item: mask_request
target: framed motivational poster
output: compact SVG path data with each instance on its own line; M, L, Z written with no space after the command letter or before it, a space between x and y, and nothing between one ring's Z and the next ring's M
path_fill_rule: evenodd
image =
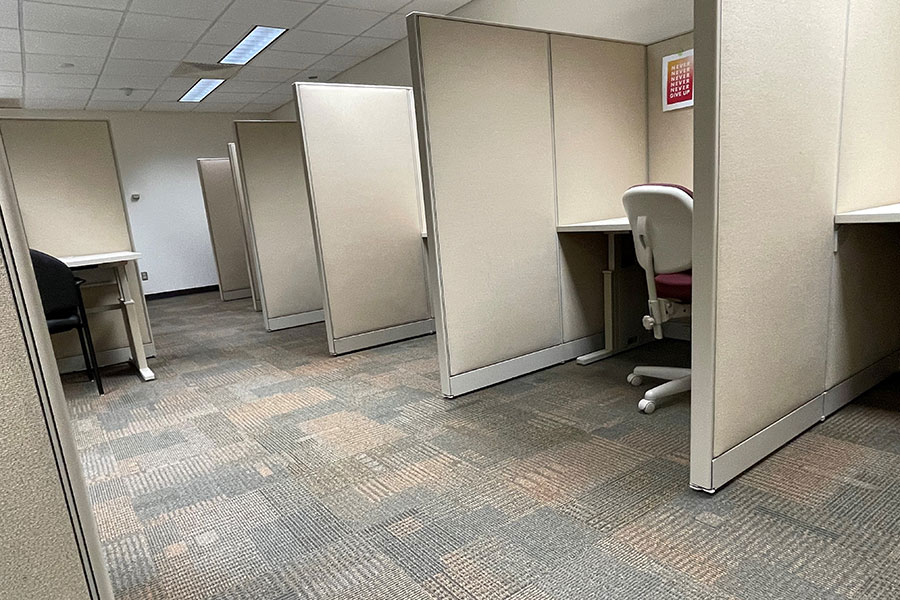
M663 111L669 111L693 106L694 102L693 94L694 88L694 50L692 49L663 57L662 72Z

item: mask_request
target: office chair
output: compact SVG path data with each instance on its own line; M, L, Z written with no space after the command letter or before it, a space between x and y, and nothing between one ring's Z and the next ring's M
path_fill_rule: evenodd
M100 395L104 394L101 378L81 292L82 279L75 277L69 267L55 257L32 249L30 253L45 316L50 334L62 333L75 329L78 333L87 373L90 380L95 381Z
M645 271L649 297L649 314L643 317L643 327L652 331L656 339L663 339L663 324L673 319L689 319L691 311L692 225L693 195L690 190L681 186L666 184L649 184L635 186L626 191L623 201L630 224L638 262ZM662 379L668 382L646 391L637 408L649 415L655 410L657 401L691 389L690 368L637 366L626 380L634 386L642 385L643 377Z

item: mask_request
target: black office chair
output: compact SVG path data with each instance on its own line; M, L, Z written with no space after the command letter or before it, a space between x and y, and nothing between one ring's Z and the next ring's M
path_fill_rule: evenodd
M30 254L50 334L62 333L74 329L78 332L87 372L90 379L96 383L99 394L103 396L104 392L91 334L89 328L80 288L84 280L76 277L65 263L50 255L31 249Z

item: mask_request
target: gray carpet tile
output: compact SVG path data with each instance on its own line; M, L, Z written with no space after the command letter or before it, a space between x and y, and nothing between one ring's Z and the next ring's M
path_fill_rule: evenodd
M267 333L247 301L221 303L213 293L154 301L149 304L159 356L151 362L160 379L142 384L127 366L104 369L108 394L100 399L81 373L64 377L79 451L117 600L285 600L292 599L389 600L762 599L900 598L900 377L894 377L782 449L712 497L688 489L689 399L684 394L647 416L636 411L641 392L624 382L634 364L687 364L690 350L682 342L658 342L585 368L568 363L450 401L440 397L434 337L424 337L336 358L328 355L323 324Z

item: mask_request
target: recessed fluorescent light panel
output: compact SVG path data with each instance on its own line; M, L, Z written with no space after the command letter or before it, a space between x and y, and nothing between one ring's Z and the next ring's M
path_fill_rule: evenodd
M180 98L179 102L200 102L226 80L222 79L200 79L197 83Z
M252 31L243 38L220 62L220 64L239 65L245 65L286 31L284 28L280 28L261 26L256 26Z

